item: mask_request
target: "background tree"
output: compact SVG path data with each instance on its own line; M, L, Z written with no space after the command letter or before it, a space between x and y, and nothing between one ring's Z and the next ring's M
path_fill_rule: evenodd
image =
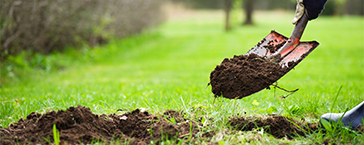
M224 0L224 4L225 20L225 30L227 31L231 29L230 22L230 13L232 6L233 0Z
M364 16L364 0L346 0L345 11L346 9L345 14L354 15L359 15Z
M336 10L340 12L338 13L349 15L364 15L364 0L328 0L325 6L325 8L322 14L324 15L328 15L332 16L334 14L334 10ZM257 5L254 5L254 10L272 10L279 9L292 11L295 10L296 2L296 0L250 0L252 1ZM186 7L194 9L223 9L224 7L224 1L226 0L170 0L171 2L176 3L181 3L185 5ZM235 4L235 2L239 1L243 2L248 0L233 0ZM336 1L339 1L339 3L335 5Z
M334 16L338 16L344 13L343 12L344 7L343 6L346 2L346 0L335 0L333 1L334 3Z
M252 18L254 5L254 1L252 0L244 0L242 4L244 5L242 6L245 11L245 18L246 18L244 23L242 24L247 25L252 25L253 23Z
M180 2L184 3L186 7L196 9L222 9L224 5L224 1L220 0L170 0L173 2Z

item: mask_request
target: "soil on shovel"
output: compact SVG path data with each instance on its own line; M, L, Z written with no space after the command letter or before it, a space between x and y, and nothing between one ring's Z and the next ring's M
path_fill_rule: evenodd
M12 124L7 128L0 127L0 144L45 144L54 142L53 135L53 125L56 125L56 127L59 132L61 144L65 143L70 144L81 144L79 143L89 144L92 142L102 142L107 143L114 142L134 144L147 144L153 141L156 143L166 138L177 138L184 139L197 134L199 124L191 120L188 121L184 119L176 119L174 123L169 120L170 117L165 118L163 117L159 118L147 112L142 112L138 109L128 113L121 115L112 114L108 115L96 115L91 112L89 108L78 106L76 107L71 107L64 111L63 110L48 112L44 114L40 114L34 112L28 115L26 119L21 119L17 122Z
M269 89L269 86L279 79L281 77L290 70L288 67L282 68L276 63L269 61L252 53L252 54L235 56L231 59L225 58L220 65L217 65L215 69L211 72L210 77L210 83L208 84L212 86L212 91L215 95L215 97L223 96L223 97L231 99L239 99L257 92L265 88Z

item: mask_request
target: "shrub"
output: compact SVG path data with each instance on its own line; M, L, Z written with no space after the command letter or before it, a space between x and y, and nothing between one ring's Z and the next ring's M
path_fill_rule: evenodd
M1 5L0 12L0 61L5 59L7 56L17 54L22 51L48 53L55 51L59 51L68 46L76 47L83 44L86 44L94 46L106 41L113 37L123 37L140 32L145 28L156 24L162 20L161 4L163 0L72 0L0 0Z

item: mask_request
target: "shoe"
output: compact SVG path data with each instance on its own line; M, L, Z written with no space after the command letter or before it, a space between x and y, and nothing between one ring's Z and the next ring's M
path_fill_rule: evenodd
M342 118L341 122L347 127L351 127L349 128L353 129L357 128L359 125L363 124L364 116L364 101L352 109L348 111L344 114L345 113L327 113L321 116L321 119L324 119L328 121L329 122L334 121L337 123L340 117L342 117ZM322 126L321 122L320 123Z

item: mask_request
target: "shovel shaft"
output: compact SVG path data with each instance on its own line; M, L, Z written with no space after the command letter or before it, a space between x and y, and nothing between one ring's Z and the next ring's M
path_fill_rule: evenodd
M296 39L300 40L306 26L308 22L308 16L304 13L299 21L296 25L290 37L290 38L295 39Z
M273 56L280 55L280 58L283 58L292 51L294 50L299 43L302 35L306 26L308 22L308 18L306 14L304 13L300 20L298 22L295 26L295 27L292 33L291 34L290 38L287 40L286 44L284 44L280 50L276 52Z

